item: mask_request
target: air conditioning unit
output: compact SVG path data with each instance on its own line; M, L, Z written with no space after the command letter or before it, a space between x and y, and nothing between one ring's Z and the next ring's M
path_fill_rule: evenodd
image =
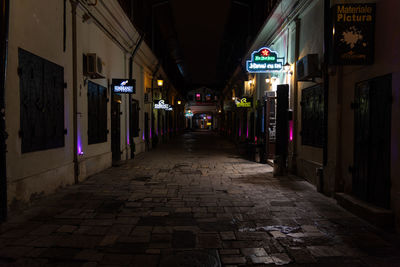
M318 54L309 54L307 55L296 62L296 67L297 81L309 81L309 80L317 77L321 77L321 72L319 68Z
M83 55L83 66L84 76L88 76L92 79L97 79L106 78L103 74L103 63L100 57L99 57L94 53L89 53L85 55Z

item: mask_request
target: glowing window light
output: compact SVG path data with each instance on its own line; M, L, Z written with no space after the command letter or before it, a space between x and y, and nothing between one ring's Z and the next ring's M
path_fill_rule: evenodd
M161 79L157 80L157 85L160 87L164 86L163 85L163 81L164 80Z

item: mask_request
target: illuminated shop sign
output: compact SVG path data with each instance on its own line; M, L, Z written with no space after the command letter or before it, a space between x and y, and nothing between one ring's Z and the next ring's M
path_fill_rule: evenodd
M166 101L162 100L158 100L156 101L155 101L154 105L154 109L160 109L164 110L171 111L173 110L172 106L169 104L164 102Z
M374 58L374 39L375 17L376 4L338 4L333 7L333 63L339 65L360 65L373 64Z
M112 91L115 93L136 94L136 80L132 79L112 79Z
M254 51L251 55L251 60L246 61L246 68L249 73L261 73L274 72L281 71L283 67L283 58L279 58L277 52L271 50L268 48L264 47L257 50L259 51Z
M241 108L251 108L252 106L252 98L243 98L235 100L236 107Z

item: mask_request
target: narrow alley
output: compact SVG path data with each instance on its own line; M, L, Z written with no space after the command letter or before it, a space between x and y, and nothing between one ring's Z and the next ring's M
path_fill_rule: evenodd
M9 215L8 222L0 225L0 266L142 266L250 266L254 265L329 266L400 266L400 256L398 248L394 243L395 235L384 233L337 206L334 200L319 193L306 181L295 176L273 177L271 166L245 160L239 156L234 144L209 131L187 132L171 141L120 166L111 168L92 176L82 183L62 188L55 193L33 201L31 207L22 212Z

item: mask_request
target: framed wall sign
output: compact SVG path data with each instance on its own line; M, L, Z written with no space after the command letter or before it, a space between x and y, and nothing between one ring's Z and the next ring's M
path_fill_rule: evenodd
M374 60L374 43L375 15L376 5L372 3L366 4L339 4L334 6L332 11L333 15L333 64L342 65L362 65L373 64Z
M136 80L134 79L112 79L112 91L115 93L134 94L136 93Z
M165 100L158 100L154 101L154 109L159 109L163 110L172 111L173 109L171 105L165 102Z
M253 99L251 98L247 98L243 97L245 98L240 98L236 100L235 101L236 107L241 108L251 108L252 106Z
M283 67L283 56L282 58L278 57L278 56L277 52L273 51L266 47L263 47L258 50L253 52L251 55L251 60L246 61L246 68L249 73L261 73L274 72L281 71Z

